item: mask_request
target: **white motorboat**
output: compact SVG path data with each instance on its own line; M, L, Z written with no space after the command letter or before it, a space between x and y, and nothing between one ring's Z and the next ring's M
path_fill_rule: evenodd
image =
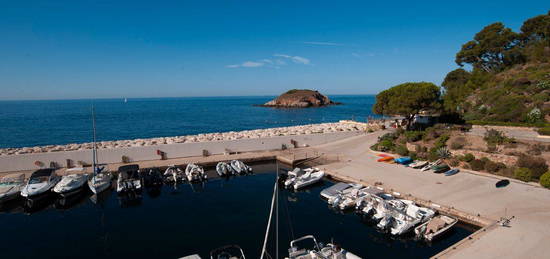
M298 190L307 186L317 183L317 182L321 181L324 176L324 171L305 171L305 173L297 178L293 185L294 190Z
M426 166L429 162L427 161L417 161L413 163L408 165L410 167L416 169L422 168Z
M284 184L285 188L291 188L294 184L299 176L303 175L306 172L300 168L297 167L292 170L293 171L288 171L286 180L285 180Z
M443 215L439 215L434 217L430 220L415 228L415 235L422 237L428 241L432 241L436 238L444 233L453 227L458 221L456 218L451 217Z
M360 259L362 258L352 253L347 251L336 245L329 243L325 246L321 246L312 235L308 235L297 239L290 242L289 255L286 259L310 259L315 258L338 259ZM297 245L298 242L310 239L313 241L314 248L299 248Z
M117 192L122 193L130 191L140 191L142 188L142 181L139 170L139 165L135 164L127 165L119 167L118 172L119 173L117 181Z
M0 180L0 203L12 200L18 197L21 191L25 184L25 175L20 173L12 174L3 176Z
M76 193L82 190L82 188L87 182L89 175L85 173L85 169L81 167L76 168L70 168L65 171L66 175L62 176L61 180L57 183L53 189L54 192L59 194L62 196L68 196Z
M347 183L339 182L330 187L327 188L321 191L320 196L321 194L321 197L327 200L333 198L346 189L350 188L354 185Z
M51 168L46 169L41 169L36 171L32 173L26 184L21 191L21 196L28 198L44 194L52 189L61 179L55 172L55 169Z
M236 174L245 174L250 173L252 172L252 168L242 162L243 161L237 160L232 160L230 163L231 166Z
M393 217L391 213L385 213L377 225L378 228L382 230L386 230L392 223L394 221Z
M184 174L183 170L178 167L174 166L176 165L171 165L165 170L164 174L163 174L167 181L172 182L177 182L182 180L183 178L184 180Z
M218 162L216 166L216 170L218 174L220 177L224 176L228 176L234 174L233 167L232 169L231 165L225 162Z
M193 163L189 163L186 168L185 170L185 174L187 179L189 182L196 181L200 181L205 180L207 179L207 175L205 173L203 168Z

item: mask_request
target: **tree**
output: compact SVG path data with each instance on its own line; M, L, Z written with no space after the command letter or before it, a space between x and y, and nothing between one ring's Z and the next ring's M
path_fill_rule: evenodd
M549 14L536 16L525 21L521 27L521 37L525 44L526 43L541 41L546 41L547 44L550 44L550 10Z
M458 112L464 110L463 104L466 97L470 95L474 89L470 88L471 84L467 84L471 77L471 73L461 68L452 71L447 74L442 84L442 86L444 89L443 101L444 107L447 111L454 112Z
M487 26L475 35L474 39L464 44L461 49L456 55L455 61L459 66L463 66L465 63L470 64L475 68L483 69L488 72L494 72L501 69L510 62L517 60L518 51L512 49L518 44L519 35L510 29L505 27L502 23L498 22Z
M390 116L395 115L400 115L406 117L408 122L407 128L409 128L413 118L423 110L428 110L439 109L440 105L440 89L432 83L426 82L407 82L383 91L376 96L376 102L373 108L373 113Z

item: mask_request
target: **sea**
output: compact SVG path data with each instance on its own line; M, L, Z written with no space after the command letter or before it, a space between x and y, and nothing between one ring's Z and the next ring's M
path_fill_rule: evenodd
M371 109L375 102L375 95L334 95L328 97L344 104L318 108L271 108L254 106L272 100L276 96L230 97L193 97L171 98L131 98L125 99L65 100L0 101L0 148L10 148L92 142L92 106L95 111L98 141L105 141L189 135L204 133L236 131L319 123L334 122L345 119L352 119L365 122L370 116L374 116Z
M218 178L213 169L208 169L209 181L202 183L166 184L160 187L146 188L140 196L121 196L111 189L99 195L93 195L87 190L66 199L53 194L33 200L19 199L0 206L0 242L1 258L178 258L197 253L203 258L209 258L209 252L224 245L239 245L243 250L247 258L259 258L266 231L276 177L276 173L290 169L273 161L251 165L255 171L252 175ZM290 241L306 235L313 235L319 243L332 242L363 258L429 258L471 234L477 228L466 225L458 224L440 238L429 243L416 239L412 233L397 237L376 229L375 222L353 211L342 212L331 208L320 196L320 191L335 183L326 180L300 191L279 190L278 200L268 237L267 250L271 258L283 258L288 255ZM301 248L313 248L312 242L299 242Z

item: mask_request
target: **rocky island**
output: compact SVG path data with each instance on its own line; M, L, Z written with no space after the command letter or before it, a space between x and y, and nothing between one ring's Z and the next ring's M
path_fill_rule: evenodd
M342 103L334 102L326 96L322 94L317 91L304 89L302 90L296 89L292 89L274 99L260 106L267 107L293 108L319 107L331 105L336 105Z

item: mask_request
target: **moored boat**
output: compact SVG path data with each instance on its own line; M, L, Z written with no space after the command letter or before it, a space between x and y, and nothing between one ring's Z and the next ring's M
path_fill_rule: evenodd
M63 175L60 181L55 186L53 189L54 192L62 196L69 196L77 193L83 190L83 188L87 182L89 175L85 173L85 169L81 167L76 168L70 168L65 171L66 175Z
M55 168L48 168L46 169L40 169L32 173L26 184L21 191L21 196L28 198L41 195L46 193L50 191L61 179L55 172Z
M310 171L305 171L305 173L297 178L293 185L294 190L297 190L316 183L320 181L321 181L324 176L324 171L320 171L312 170Z
M234 171L232 167L228 163L224 162L218 162L216 166L216 171L220 177L232 175Z
M207 176L205 173L203 168L193 163L189 163L186 168L185 170L185 174L188 181L191 182L196 181L200 181L207 180Z
M290 247L288 251L289 255L286 259L302 259L319 258L356 259L360 259L362 258L350 252L343 249L339 246L333 243L329 243L322 247L320 243L319 244L313 235L308 235L297 239L290 242ZM297 243L309 239L313 240L313 248L301 248L297 246Z
M429 163L423 167L422 166L421 171L426 171L431 170L433 166L439 165L441 162L441 160L439 159L433 162Z
M142 181L141 176L139 170L139 165L135 164L130 164L132 165L127 165L119 167L118 170L117 188L117 192L120 193L131 191L140 191L142 188Z
M436 238L444 233L453 227L458 221L456 218L451 217L443 215L439 215L434 217L430 220L419 226L415 228L415 235L422 237L428 241L432 241Z
M239 160L232 160L230 163L231 166L233 170L236 174L245 174L250 173L252 172L252 168L241 161Z
M451 176L456 174L460 172L461 171L457 168L453 169L452 169L444 173L446 177L447 176Z
M12 200L18 197L22 189L25 184L25 175L21 173L17 173L15 174L11 174L3 176L0 180L0 203Z
M163 175L165 175L164 176L168 182L176 182L180 181L185 178L183 171L178 167L174 165L170 165L165 171Z
M408 165L408 166L412 168L417 169L421 168L427 165L428 163L428 161L418 161L414 162Z
M446 164L443 163L441 164L436 165L431 168L433 171L433 173L443 173L449 171L451 168Z

